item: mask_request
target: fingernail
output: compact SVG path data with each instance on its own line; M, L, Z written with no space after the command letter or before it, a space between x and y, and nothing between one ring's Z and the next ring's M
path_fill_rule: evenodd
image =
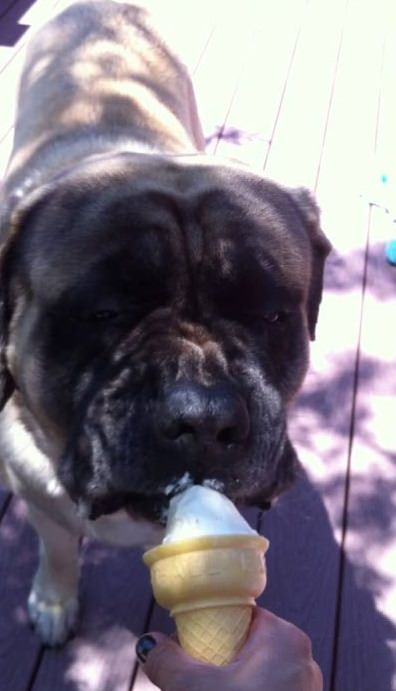
M142 663L145 663L148 655L150 651L154 648L157 642L151 635L146 634L139 638L136 644L136 652L137 656Z

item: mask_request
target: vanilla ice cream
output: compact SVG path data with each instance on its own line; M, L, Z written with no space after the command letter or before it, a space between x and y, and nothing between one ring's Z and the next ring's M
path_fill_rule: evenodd
M163 542L172 543L202 536L237 535L257 535L256 531L252 529L230 500L222 494L208 487L193 485L183 492L177 495L171 500L165 536Z
M226 665L237 655L248 635L253 609L266 584L265 554L269 545L269 541L251 528L230 500L219 492L206 486L191 486L171 499L166 533L163 543L146 552L142 557L150 570L153 592L158 604L168 609L176 624L178 639L184 650L193 657L204 662L216 665Z

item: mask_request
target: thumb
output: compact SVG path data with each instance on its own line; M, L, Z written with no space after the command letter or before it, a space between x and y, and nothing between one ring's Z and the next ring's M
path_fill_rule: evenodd
M163 691L185 691L185 689L202 688L200 682L214 671L216 673L216 668L209 667L191 657L171 638L160 633L156 632L143 635L137 642L136 647L137 656L148 678ZM198 685L193 684L195 679Z

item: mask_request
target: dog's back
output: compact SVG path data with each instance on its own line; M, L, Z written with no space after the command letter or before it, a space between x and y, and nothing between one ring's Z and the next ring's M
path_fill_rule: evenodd
M109 0L75 3L42 28L30 44L21 80L14 145L7 176L9 185L22 184L20 177L27 166L37 171L44 157L47 174L49 167L56 174L67 158L70 163L92 153L100 153L117 148L127 150L140 147L170 153L186 153L203 149L204 144L191 83L185 67L160 38L146 10L133 5L113 3Z

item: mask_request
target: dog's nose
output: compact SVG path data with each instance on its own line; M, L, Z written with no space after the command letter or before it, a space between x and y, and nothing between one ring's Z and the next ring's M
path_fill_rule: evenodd
M231 385L224 383L211 386L205 386L191 382L177 383L168 390L164 398L159 422L160 432L165 440L179 442L189 442L204 448L215 447L219 450L228 448L243 443L248 436L250 424L247 406L243 399Z

